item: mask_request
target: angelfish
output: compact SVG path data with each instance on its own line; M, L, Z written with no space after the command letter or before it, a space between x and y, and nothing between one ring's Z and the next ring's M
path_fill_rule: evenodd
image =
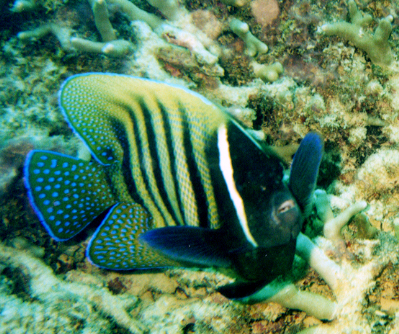
M230 298L241 298L251 295L280 275L290 270L295 252L296 240L310 206L323 150L323 140L317 133L310 133L304 137L294 157L288 182L283 181L283 173L287 166L275 152L258 140L238 121L221 108L200 95L185 88L142 78L113 74L88 73L73 76L64 83L59 93L60 108L71 127L89 149L93 158L91 162L49 151L37 150L29 152L25 166L25 181L31 203L44 227L56 241L65 241L75 236L100 214L104 217L91 239L87 249L87 256L92 263L102 268L114 270L144 269L193 266L225 268L237 274L237 282L219 288L220 292Z

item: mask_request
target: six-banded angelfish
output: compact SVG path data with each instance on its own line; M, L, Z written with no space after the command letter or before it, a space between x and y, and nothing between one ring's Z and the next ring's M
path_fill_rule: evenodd
M69 124L90 150L94 160L90 162L53 152L36 150L29 153L25 167L25 178L30 200L43 225L56 241L68 240L83 230L91 221L103 212L105 217L95 232L88 246L87 255L91 262L103 268L115 270L146 269L179 266L210 266L233 269L239 277L237 282L218 289L227 297L236 298L247 297L292 267L296 243L315 185L322 153L322 140L318 134L310 133L302 141L293 161L288 185L283 182L284 163L273 151L254 138L239 122L202 96L184 88L141 78L112 74L90 73L71 77L63 85L59 94L60 106Z

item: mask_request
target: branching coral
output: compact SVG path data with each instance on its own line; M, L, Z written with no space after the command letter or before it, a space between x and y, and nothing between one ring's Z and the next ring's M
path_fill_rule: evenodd
M258 39L250 32L248 24L237 19L232 19L230 22L230 27L234 33L238 35L244 42L246 46L246 51L250 56L254 56L258 54L262 54L267 52L268 48L266 44L262 42Z
M0 244L0 263L3 268L8 267L22 271L26 278L30 295L37 300L30 307L39 311L47 307L52 310L53 316L60 316L56 313L64 313L64 318L79 319L83 322L87 333L104 333L101 327L104 323L103 317L111 317L118 325L127 329L133 333L143 333L146 329L139 321L132 319L127 310L133 307L138 300L134 297L123 297L112 295L106 288L92 287L83 284L66 282L55 276L51 268L45 265L41 259L35 257L29 249L21 250L17 251L13 248ZM23 315L24 310L14 310L11 305L3 305L2 314L2 329L8 328L13 329L13 322L17 318L15 312L21 312ZM25 324L27 332L42 331L38 326L37 321ZM87 309L87 314L80 317L77 313L77 308L82 309ZM74 306L67 309L63 309L63 305L73 302ZM93 308L98 310L101 315L94 316ZM54 308L57 304L60 306L58 312ZM63 329L54 325L58 332ZM18 303L17 299L13 303Z
M48 23L32 30L19 33L17 37L23 41L34 39L39 39L51 33L54 34L60 43L62 48L67 51L72 51L72 46L70 40L71 31L70 29L54 23Z
M374 34L372 35L366 31L366 27L371 23L372 19L371 15L366 15L359 11L354 0L348 2L351 23L340 21L342 22L324 24L320 29L321 32L328 36L335 35L349 41L359 48L367 53L373 63L383 66L389 66L393 61L394 57L388 42L392 29L391 23L393 19L392 16L388 16L380 21Z
M34 9L36 6L37 5L35 0L16 0L14 3L12 9L11 7L11 11L15 12L19 12L28 11Z
M268 46L257 38L250 32L248 24L239 20L235 18L230 21L230 27L234 33L238 35L244 42L246 47L246 53L251 57L264 54L268 52ZM279 62L269 65L259 64L256 60L252 60L251 65L253 69L254 75L259 78L266 82L271 82L276 81L283 72L283 66Z
M277 62L274 63L270 65L263 65L256 63L258 62L253 61L251 64L253 68L255 76L261 79L266 82L273 82L277 80L282 73L283 73L284 69L281 63Z
M73 37L69 38L70 29L62 28L62 25L53 23L42 26L31 31L21 32L18 36L22 41L31 38L40 38L49 33L53 33L60 42L63 49L67 51L78 50L76 51L95 53L102 53L109 56L118 57L124 56L132 51L133 46L129 41L115 38L117 37L110 21L107 6L112 5L131 21L142 21L149 25L157 34L172 43L187 48L193 53L200 64L213 65L217 62L218 57L207 50L202 41L197 37L202 34L191 25L191 30L194 29L197 34L193 34L188 31L190 27L186 26L185 29L181 29L176 26L170 24L155 15L142 10L131 2L127 0L88 0L92 9L96 26L102 38L102 42L94 41L77 37ZM157 7L169 20L177 20L181 14L186 14L176 1L155 1L153 0L148 2Z

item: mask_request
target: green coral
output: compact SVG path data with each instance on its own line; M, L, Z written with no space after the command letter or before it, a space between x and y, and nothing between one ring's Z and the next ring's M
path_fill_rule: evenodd
M342 21L334 23L324 24L321 28L321 32L328 36L336 35L353 43L357 47L367 53L373 63L382 66L389 66L393 61L394 57L388 42L392 29L391 20L392 22L392 16L388 16L380 21L373 35L364 30L370 25L372 18L370 14L364 14L358 10L355 1L351 0L348 4L351 23Z
M244 42L246 46L246 51L249 56L254 56L258 54L262 54L267 53L268 49L267 45L261 41L257 38L250 32L248 24L239 20L234 18L230 22L230 26L231 30L241 38Z

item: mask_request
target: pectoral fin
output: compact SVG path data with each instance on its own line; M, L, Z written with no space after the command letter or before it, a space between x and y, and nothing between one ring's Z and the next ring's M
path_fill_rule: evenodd
M270 282L272 280L261 280L257 281L250 281L248 282L240 281L225 285L217 289L217 291L226 297L230 299L239 299L247 297L257 292Z
M300 146L295 154L291 168L289 183L289 187L297 202L305 216L306 217L309 213L312 201L312 196L316 183L319 168L323 151L323 141L321 136L316 133L308 133L301 142Z
M228 267L232 265L228 255L227 248L223 241L222 233L218 230L207 229L203 228L187 226L174 226L155 229L147 232L140 237L140 240L165 255L175 260L180 261L189 262L193 264L204 266Z

